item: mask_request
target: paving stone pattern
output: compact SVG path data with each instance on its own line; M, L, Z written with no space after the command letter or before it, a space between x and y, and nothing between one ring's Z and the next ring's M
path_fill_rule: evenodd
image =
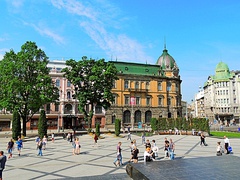
M130 155L130 142L127 138L127 134L124 134L125 138L120 138L110 134L103 134L104 139L99 139L99 146L93 147L94 142L92 137L89 135L83 135L79 136L81 147L81 151L80 155L72 155L72 149L71 145L61 137L56 137L56 141L53 143L48 141L47 149L43 151L43 156L41 157L37 156L35 138L28 139L25 143L20 158L17 154L16 148L13 153L13 157L7 161L5 170L3 172L3 179L8 180L26 180L30 179L33 180L74 179L98 180L107 179L131 179L126 172L126 168ZM157 144L160 149L159 151L157 161L161 163L160 168L164 168L169 170L169 172L179 173L184 177L195 177L194 174L187 174L185 169L189 168L189 164L187 162L177 160L180 159L198 158L201 160L193 159L197 164L204 161L201 159L207 159L211 162L211 158L216 155L216 142L223 139L210 138L206 138L208 146L199 146L200 138L196 136L172 135L165 136L161 135L156 135L148 138L151 140L155 139ZM219 171L229 173L234 177L239 172L235 169L229 170L231 162L236 163L234 157L240 157L240 139L230 139L234 154L228 155L224 155L218 159L225 159L223 160L225 168L217 168L216 171ZM165 159L163 149L165 137L174 139L176 146L176 160L172 161ZM121 140L123 152L122 151L124 165L120 167L115 167L113 162L116 157L116 145ZM144 145L141 144L141 138L132 134L132 139L136 139L138 147L140 151L139 158L139 165L144 165L143 161ZM9 138L0 138L0 150L4 150L5 154L7 155L6 149ZM209 163L205 163L204 167L212 167L211 163ZM212 172L203 172L204 174L209 173L213 177L216 173ZM177 171L179 166L182 168L179 172ZM148 172L147 165L145 169ZM178 176L173 176L177 178Z

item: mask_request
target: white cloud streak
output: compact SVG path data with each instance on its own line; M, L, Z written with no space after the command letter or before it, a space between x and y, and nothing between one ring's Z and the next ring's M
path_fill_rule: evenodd
M2 60L4 55L6 55L4 54L10 50L6 48L2 48L1 50L0 48L0 60Z
M45 36L49 37L54 40L57 44L65 44L65 41L63 37L59 35L55 32L49 28L44 26L45 25L38 24L40 25L36 25L31 23L23 22L24 24L32 27L39 33L43 36Z
M147 61L152 63L153 59L145 54L144 47L140 43L124 34L118 33L114 33L109 29L117 27L120 27L114 23L121 21L122 17L117 18L117 14L112 13L114 12L117 13L118 11L116 7L110 5L109 2L98 3L93 5L88 2L86 5L81 2L74 0L51 0L52 4L57 8L66 10L68 13L73 14L77 16L82 18L79 24L86 32L93 41L110 57L116 58L122 61L143 62L145 63ZM106 3L108 8L105 8L103 12L99 9L106 7Z

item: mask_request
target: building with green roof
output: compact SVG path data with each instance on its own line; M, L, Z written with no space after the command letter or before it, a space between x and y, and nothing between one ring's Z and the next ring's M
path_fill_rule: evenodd
M239 108L240 104L239 96L240 98L240 72L238 71L230 71L228 66L227 64L223 62L219 62L216 67L215 70L215 74L208 77L208 79L204 84L204 97L205 111L206 115L211 121L216 120L220 123L227 124L235 123L239 123L239 118L240 112Z

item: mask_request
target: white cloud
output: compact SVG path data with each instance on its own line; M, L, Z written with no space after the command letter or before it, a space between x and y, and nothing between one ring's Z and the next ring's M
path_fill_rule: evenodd
M75 0L52 0L52 5L59 9L65 9L69 13L76 15L82 18L79 24L86 32L95 43L110 57L117 58L122 61L128 61L149 62L153 62L153 59L145 54L144 50L144 46L141 45L138 41L133 39L129 37L125 34L120 33L116 33L120 26L122 19L128 19L123 17L119 14L120 10L116 7L112 6L109 2L93 1L99 4L91 4L89 1L86 5L82 3ZM102 8L105 11L101 11Z
M5 54L5 53L9 51L10 50L6 48L2 48L1 50L0 48L0 60L2 60Z
M51 38L58 44L64 44L65 42L63 37L59 35L55 32L54 31L47 27L45 27L45 25L40 24L36 25L31 23L23 22L24 24L32 27L43 36L46 36Z

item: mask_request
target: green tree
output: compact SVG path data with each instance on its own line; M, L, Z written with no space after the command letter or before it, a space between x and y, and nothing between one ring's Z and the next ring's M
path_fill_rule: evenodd
M46 136L47 134L47 127L48 129L46 114L45 115L45 110L41 110L40 115L38 122L38 134L40 138L43 138L45 134Z
M12 138L15 140L19 139L18 138L19 135L21 138L21 125L20 116L18 112L19 111L14 110L13 112L12 127Z
M80 61L76 61L72 59L66 61L67 67L61 71L65 73L64 76L75 86L75 97L79 102L79 108L82 113L83 111L85 121L87 121L90 128L91 128L91 124L92 120L94 107L97 105L103 107L106 111L110 107L110 103L115 99L111 91L113 86L114 81L118 79L117 74L117 70L113 63L107 62L103 59L98 60L96 61L92 59L88 60L85 55ZM90 109L87 111L86 105L89 105Z
M30 120L31 118L43 105L56 101L59 97L58 90L54 85L50 76L49 75L49 69L47 65L49 61L44 51L43 51L37 47L36 43L28 41L23 45L21 46L21 50L17 53L11 50L5 54L3 58L0 62L0 106L9 110L13 110L16 108L22 119L23 123L22 132L25 137L26 135L26 122Z
M115 122L115 135L118 136L120 135L121 124L121 120L120 119L116 119Z

